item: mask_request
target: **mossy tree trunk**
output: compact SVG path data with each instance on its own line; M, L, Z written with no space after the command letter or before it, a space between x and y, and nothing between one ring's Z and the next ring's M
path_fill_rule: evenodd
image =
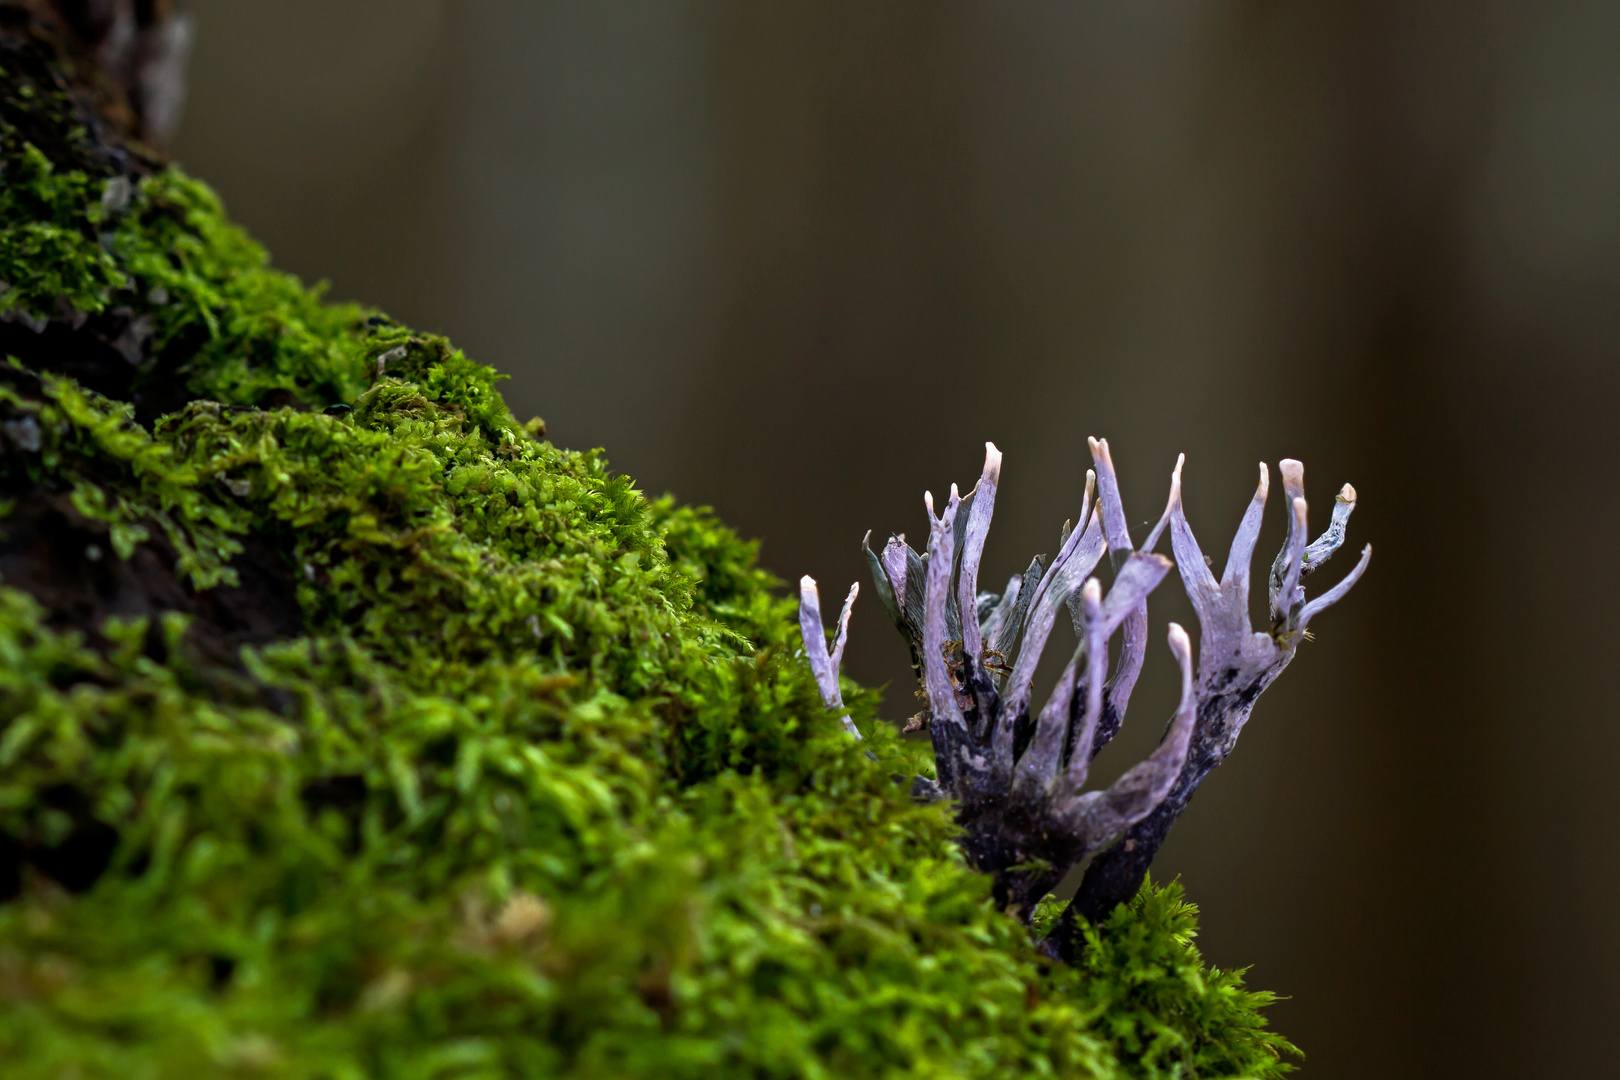
M754 565L755 550L706 512L648 500L601 459L551 446L539 421L517 422L495 389L497 376L439 339L354 305L330 304L269 264L208 192L143 142L173 102L174 16L162 4L0 4L0 375L0 1060L18 1076L704 1076L1278 1075L1286 1042L1263 1028L1264 995L1205 965L1190 944L1194 916L1175 889L1148 889L1091 936L1081 967L1048 964L959 855L949 806L916 806L895 779L927 763L875 715L876 694L851 689L847 712L860 744L824 706L778 582Z

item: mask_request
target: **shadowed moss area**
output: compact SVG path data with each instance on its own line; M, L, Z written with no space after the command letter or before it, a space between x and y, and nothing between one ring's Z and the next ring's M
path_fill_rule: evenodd
M1286 1069L1258 1011L1273 999L1202 963L1179 886L1151 887L1094 929L1081 968L1046 964L958 854L948 805L914 806L901 779L932 765L876 716L876 693L845 687L865 742L853 744L824 709L798 649L792 606L746 544L705 511L647 499L596 454L561 450L507 412L492 373L438 339L351 305L333 305L269 264L198 181L120 159L22 49L0 52L0 339L12 359L0 368L0 1046L7 1077L832 1077L923 1076L1270 1077Z

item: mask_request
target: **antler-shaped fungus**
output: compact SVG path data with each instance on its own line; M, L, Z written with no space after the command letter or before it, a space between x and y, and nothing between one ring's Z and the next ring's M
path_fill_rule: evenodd
M913 792L920 799L954 798L966 856L976 868L995 875L995 897L1009 911L1028 921L1038 903L1072 867L1094 858L1078 895L1046 946L1054 955L1073 956L1077 914L1095 919L1134 894L1165 835L1204 775L1229 753L1257 697L1289 662L1310 618L1345 595L1366 567L1371 547L1345 581L1308 603L1299 582L1340 547L1355 496L1349 484L1341 491L1328 532L1307 547L1302 465L1292 460L1281 463L1292 512L1289 539L1272 569L1272 633L1251 633L1247 612L1249 566L1268 487L1264 464L1259 489L1242 521L1221 582L1211 576L1181 510L1179 459L1168 507L1139 552L1132 549L1108 443L1089 441L1097 471L1088 475L1079 528L1065 526L1058 553L1047 567L1039 557L999 595L977 593L977 575L1000 477L1001 453L989 443L980 483L963 499L954 486L942 513L926 493L931 535L921 557L896 535L878 556L863 544L880 600L907 641L923 692L939 780L914 779ZM1188 634L1172 622L1167 640L1183 672L1181 702L1157 750L1103 791L1082 792L1092 759L1119 729L1144 658L1147 636L1146 600L1173 564L1152 550L1166 526L1202 631L1196 680ZM814 581L801 581L801 625L807 654L829 709L842 709L836 678L855 589L844 606L833 652L828 654ZM1030 715L1033 676L1061 605L1069 605L1079 644L1040 713ZM1092 573L1107 550L1116 574L1107 595ZM1123 631L1113 678L1105 683L1111 638Z
M1357 497L1353 486L1345 484L1336 497L1330 525L1316 541L1308 545L1303 463L1288 458L1280 463L1289 514L1289 534L1272 567L1270 586L1271 632L1253 632L1248 610L1250 568L1269 488L1268 468L1261 463L1257 490L1240 523L1221 579L1216 581L1185 518L1181 498L1182 455L1173 473L1168 509L1172 549L1201 628L1196 696L1197 718L1191 750L1182 772L1164 801L1127 831L1123 842L1095 860L1050 941L1054 953L1071 958L1079 939L1073 928L1077 916L1096 922L1135 894L1160 846L1204 777L1229 755L1259 696L1289 664L1313 617L1345 596L1367 568L1372 552L1369 544L1346 578L1308 603L1301 582L1340 548Z

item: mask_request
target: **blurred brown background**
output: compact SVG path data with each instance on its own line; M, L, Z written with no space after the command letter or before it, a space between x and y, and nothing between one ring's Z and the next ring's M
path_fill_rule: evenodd
M1159 862L1203 906L1206 955L1285 995L1274 1022L1307 1050L1306 1078L1613 1076L1611 1028L1620 997L1620 933L1610 912L1620 875L1620 716L1616 716L1615 401L1620 330L1620 6L1589 0L1266 0L972 3L965 0L578 0L193 0L199 23L189 111L175 151L291 269L455 339L476 358L511 373L508 401L571 447L600 445L647 489L717 506L785 577L811 571L834 593L863 573L856 545L864 530L921 530L920 492L975 479L985 438L1007 452L1007 478L987 561L1001 575L1051 547L1079 499L1088 433L1111 438L1133 518L1156 516L1176 452L1188 453L1189 516L1218 559L1251 491L1256 460L1305 459L1317 508L1348 478L1362 495L1351 538L1377 547L1370 574L1263 701L1236 754L1203 788ZM901 643L869 597L858 612L848 667L857 679L892 683L888 713L912 712ZM1108 771L1118 772L1153 742L1173 702L1169 664L1155 656ZM1168 583L1154 603L1156 630L1187 607Z

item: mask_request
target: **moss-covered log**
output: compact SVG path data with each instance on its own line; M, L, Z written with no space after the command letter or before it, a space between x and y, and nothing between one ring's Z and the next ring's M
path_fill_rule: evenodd
M858 746L823 705L797 645L792 605L743 542L705 511L647 499L596 455L560 450L506 410L492 373L438 339L356 306L331 304L269 264L205 188L132 140L137 114L42 4L0 6L0 764L0 1057L6 1077L936 1076L1275 1076L1286 1045L1257 1014L1270 998L1201 963L1180 889L1150 887L1090 935L1078 968L1049 963L958 852L949 804L917 806L895 779L932 766L875 716L876 695L845 685Z

